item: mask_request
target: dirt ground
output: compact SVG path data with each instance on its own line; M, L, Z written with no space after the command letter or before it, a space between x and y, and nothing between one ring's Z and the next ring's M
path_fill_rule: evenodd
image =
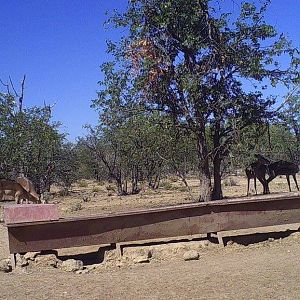
M282 226L272 228L272 233L248 234L255 231L244 232L244 236L229 238L234 242L222 249L213 238L208 242L201 238L191 242L183 241L152 246L125 247L124 252L124 262L104 265L87 274L76 274L49 267L29 267L16 270L10 273L0 273L0 299L162 299L299 299L300 291L299 279L300 269L300 234L297 227ZM53 190L49 203L58 203L61 216L89 215L169 205L193 202L181 183L172 178L163 183L158 192L145 189L138 195L122 197L116 196L110 185L84 181L73 186L69 195L63 197L58 188ZM224 180L224 197L239 197L246 194L246 180L242 177L234 177ZM137 264L131 262L132 253L150 250L154 253L149 263ZM0 225L0 259L9 257L5 227ZM58 251L65 258L71 255L96 251L99 247L84 247ZM277 178L270 186L270 190L277 193L288 190L285 178ZM184 262L182 254L191 249L197 250L200 256L199 260ZM190 180L194 194L197 195L197 180ZM1 217L3 204L0 203ZM260 232L270 230L261 228ZM95 263L87 260L87 264ZM294 230L286 231L287 227Z
M143 186L140 193L135 195L121 196L117 196L114 185L108 183L92 181L87 181L83 180L73 185L66 196L62 189L57 187L53 187L50 195L46 196L49 198L48 202L58 204L60 216L64 217L69 216L75 216L117 212L139 209L144 209L163 206L177 205L196 202L199 195L199 180L194 178L187 180L192 191L192 196L188 193L186 188L182 182L176 177L163 180L158 190L152 190ZM247 179L243 176L230 176L223 180L223 194L224 198L245 197L247 192ZM288 186L285 178L278 177L270 183L270 189L272 196L288 192ZM257 186L257 191L258 195L262 194L262 186L258 181ZM251 181L250 190L251 195L255 195L253 181ZM2 207L4 203L0 201L0 219L3 218L2 211ZM292 191L297 191L292 181Z

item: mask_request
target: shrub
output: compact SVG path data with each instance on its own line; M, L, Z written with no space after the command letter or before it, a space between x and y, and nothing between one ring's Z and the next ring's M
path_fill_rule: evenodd
M173 186L170 182L166 181L165 182L161 182L160 187L167 190L172 190L173 188Z
M115 190L114 186L110 185L109 185L107 186L106 187L107 191L115 191Z
M92 192L96 192L94 193L100 192L100 188L98 187L93 187Z
M88 183L84 181L79 181L78 184L79 187L84 188L88 187Z
M171 182L176 182L180 179L176 176L170 176L169 179Z
M70 211L73 212L78 211L82 209L82 206L80 202L76 202L78 203L75 203L71 206Z
M90 200L88 196L83 196L82 198L83 202L88 202Z
M224 180L224 185L227 186L238 186L237 182L234 178L230 177Z
M58 192L59 196L60 196L64 197L69 195L69 191L68 188L64 188L62 189Z

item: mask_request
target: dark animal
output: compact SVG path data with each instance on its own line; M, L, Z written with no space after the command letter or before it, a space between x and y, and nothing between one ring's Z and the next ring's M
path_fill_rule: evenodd
M290 178L289 176L292 176L296 185L298 191L299 191L299 187L297 182L296 175L299 171L299 169L298 165L294 163L281 160L275 162L268 165L269 173L270 177L267 179L268 183L270 182L276 177L280 175L285 175L288 183L289 189L291 193Z
M246 167L245 171L247 178L248 182L247 191L247 197L249 194L250 184L250 180L253 179L254 179L254 183L255 193L257 194L256 178L257 178L255 174L254 168L253 168L252 164L247 167Z
M299 192L299 187L297 182L296 175L299 171L299 168L297 164L290 162L281 160L273 162L272 162L261 155L258 154L254 156L256 156L258 160L261 164L265 164L267 166L266 173L270 174L269 175L269 178L267 180L267 187L270 182L276 177L280 175L285 175L287 179L290 193L291 192L290 181L289 175L293 176L297 189Z
M263 186L263 194L265 194L269 193L269 190L268 183L265 177L268 171L268 166L262 163L259 160L249 165L245 170L248 182L247 193L247 197L249 194L250 184L250 180L253 179L254 179L254 185L256 194L257 194L256 179L258 179Z

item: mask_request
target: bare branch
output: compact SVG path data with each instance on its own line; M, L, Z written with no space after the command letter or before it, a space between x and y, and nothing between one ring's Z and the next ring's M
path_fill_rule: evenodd
M10 84L14 92L16 97L20 97L19 96L16 90L12 81L11 77L9 75L9 78Z
M21 85L21 96L19 98L19 110L21 113L22 109L24 96L24 89L26 77L26 75L24 75L23 78Z
M290 99L295 93L299 88L300 86L298 85L296 85L292 91L291 91L283 102L276 110L276 112L277 112L283 108L285 104L289 102Z
M10 93L9 84L5 84L0 78L0 83L4 86L6 87L7 91L7 92L10 96Z

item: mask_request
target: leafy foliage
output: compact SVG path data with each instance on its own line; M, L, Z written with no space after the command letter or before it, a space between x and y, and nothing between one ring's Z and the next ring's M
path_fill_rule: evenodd
M62 180L57 171L62 172L61 162L66 160L67 155L63 155L63 159L60 159L64 148L63 143L64 136L58 132L60 124L56 122L51 122L51 109L48 107L38 107L26 108L20 111L17 106L15 99L12 95L1 93L0 100L0 176L13 178L19 174L23 174L32 180L39 192L42 192L50 188L55 176L58 180Z
M291 96L286 103L284 107L284 110L279 114L279 118L283 121L283 124L287 126L294 134L296 138L298 145L298 150L300 150L300 99L300 95L299 90L297 94Z
M126 13L115 13L111 20L116 27L126 27L129 31L117 43L109 42L108 51L113 55L114 61L103 65L102 69L105 75L98 98L93 104L100 111L100 120L105 127L119 126L122 122L141 109L150 112L157 111L171 119L175 127L185 129L197 143L198 166L201 182L200 200L220 199L222 195L221 182L221 168L223 160L228 157L231 147L246 128L255 124L264 124L272 115L273 98L267 96L266 85L291 84L299 80L297 51L283 35L278 35L274 27L266 23L264 15L268 5L268 0L260 8L249 2L242 3L240 14L236 19L230 12L216 10L211 0L170 0L166 1L156 0L135 0L129 2ZM285 66L279 65L282 55L289 63ZM254 82L253 90L249 91L246 81ZM210 163L214 166L211 172ZM214 178L212 187L211 176Z

